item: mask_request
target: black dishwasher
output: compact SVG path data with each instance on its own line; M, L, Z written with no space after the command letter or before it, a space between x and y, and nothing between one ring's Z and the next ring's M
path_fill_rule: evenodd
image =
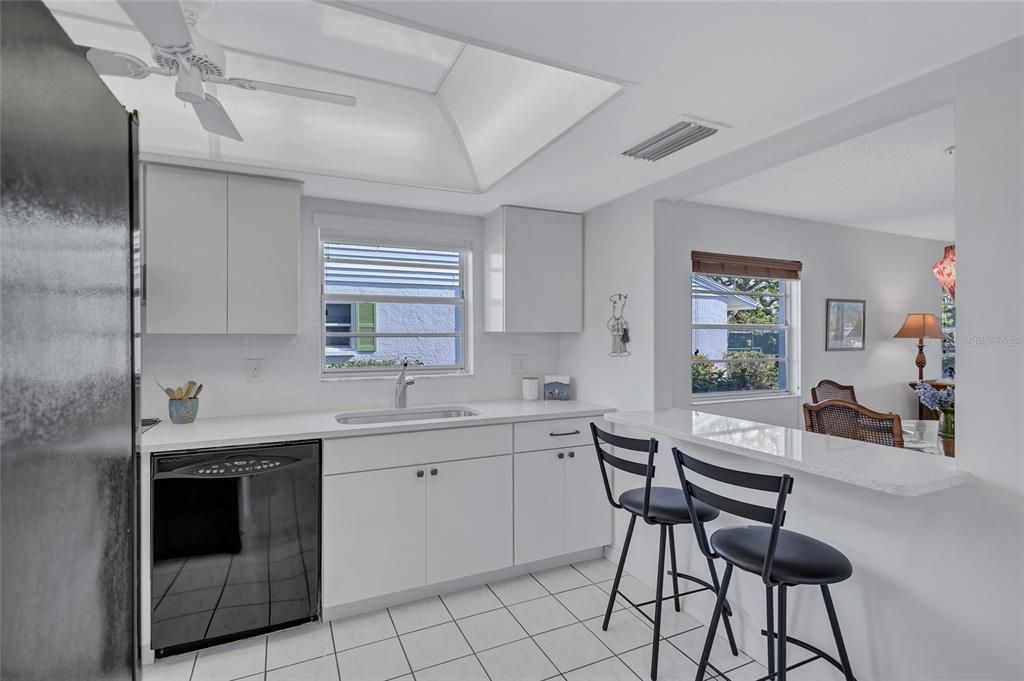
M317 618L320 604L320 445L318 441L160 454L152 458L152 646L158 658L282 628Z

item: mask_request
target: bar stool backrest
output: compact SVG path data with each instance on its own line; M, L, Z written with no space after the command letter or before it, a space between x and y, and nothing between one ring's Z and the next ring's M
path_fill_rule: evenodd
M771 525L771 531L761 578L768 585L780 531L786 516L785 505L788 495L792 492L793 478L788 475L776 476L753 473L721 467L699 460L673 447L672 451L684 494L691 517L697 517L694 505L695 499L724 512L760 523ZM694 484L687 476L688 471L720 483L750 490L775 493L776 497L774 507L763 506L721 495ZM709 558L717 558L716 554L711 546L703 523L693 523L699 548Z
M590 426L606 492L609 502L614 508L622 508L613 495L606 465L630 474L645 477L645 489L643 511L643 519L650 524L654 523L649 514L650 490L655 471L654 457L658 449L658 442L654 437L648 440L624 437L601 430L592 422ZM647 454L647 464L621 458L607 451L602 445L609 445L619 450L642 452Z

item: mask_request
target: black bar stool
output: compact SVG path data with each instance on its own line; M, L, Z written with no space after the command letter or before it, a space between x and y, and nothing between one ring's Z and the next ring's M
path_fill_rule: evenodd
M805 535L782 529L786 514L785 502L793 487L793 478L788 475L773 476L728 469L703 462L673 447L673 453L686 502L691 512L707 504L719 510L770 526L729 527L717 530L709 540L702 524L694 524L698 544L708 559L722 558L727 564L696 677L697 681L701 681L708 666L719 673L708 661L719 621L725 606L727 593L734 567L761 576L766 588L767 628L761 634L767 637L768 675L758 681L785 681L787 672L821 658L842 671L847 681L855 681L828 586L851 577L853 568L846 556L830 545ZM799 585L816 585L820 587L840 660L816 647L787 634L787 589ZM718 482L751 490L776 493L775 507L766 507L718 495L694 484L687 477L687 471ZM787 642L811 652L812 656L787 667ZM775 634L774 591L778 587L778 633Z
M647 440L628 438L603 431L591 422L593 438L609 503L614 507L627 510L631 515L602 627L607 631L616 596L620 596L654 625L651 676L652 681L657 678L661 622L662 602L672 597L677 613L681 610L679 597L708 590L719 596L719 582L714 561L707 557L711 582L677 571L673 529L675 525L692 523L703 527L703 523L718 518L719 510L698 501L689 505L681 489L651 486L655 471L654 457L658 449L658 441L653 438ZM639 516L647 523L660 526L660 540L656 599L637 604L618 591L635 524ZM613 496L606 464L622 471L644 477L646 482L643 487L631 489L621 494L616 502ZM602 448L603 443L619 449L647 453L647 464L619 458ZM673 584L673 596L663 596L663 580L665 572L666 536L669 543ZM738 655L729 619L732 613L723 595L719 599L725 614L724 624L733 654ZM701 586L681 594L679 590L679 577ZM653 619L641 608L652 604L656 607Z

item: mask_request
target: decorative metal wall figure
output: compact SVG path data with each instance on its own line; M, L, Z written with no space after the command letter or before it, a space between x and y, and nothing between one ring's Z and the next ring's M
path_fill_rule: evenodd
M612 348L609 355L613 357L623 357L632 355L627 346L630 341L629 324L624 315L628 294L617 293L609 297L612 307L612 315L607 322L607 326L612 336Z

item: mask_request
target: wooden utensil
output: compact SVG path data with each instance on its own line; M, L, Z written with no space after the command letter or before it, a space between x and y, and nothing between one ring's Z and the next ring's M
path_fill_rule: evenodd
M193 399L198 397L203 388L203 384L199 384L194 393L193 394Z
M192 399L194 396L193 391L196 389L197 385L196 381L192 380L189 380L186 385L184 390L185 394L185 399Z

